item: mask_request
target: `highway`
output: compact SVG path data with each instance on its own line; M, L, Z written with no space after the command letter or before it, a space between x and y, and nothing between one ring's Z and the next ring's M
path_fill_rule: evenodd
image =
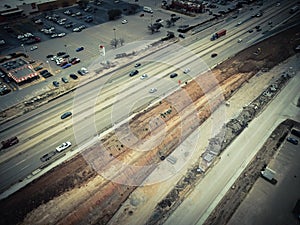
M20 143L6 150L1 152L0 165L0 192L4 191L11 185L21 180L33 171L43 165L39 157L53 150L64 141L72 141L72 150L74 150L116 123L120 122L139 109L143 108L155 101L162 98L178 88L178 79L183 83L187 81L233 55L240 50L249 46L253 41L264 36L259 32L247 33L248 28L260 25L265 30L270 19L275 24L280 22L289 15L288 11L291 4L279 8L273 7L265 11L264 15L259 18L254 18L238 26L236 20L226 21L194 35L172 46L165 48L150 55L139 61L142 65L138 68L139 74L133 77L129 77L129 72L134 69L135 62L115 70L79 88L74 92L66 95L34 111L0 126L0 139L3 140L12 136L18 136ZM215 41L210 41L211 34L223 28L228 29L227 35ZM61 121L60 116L67 111L73 111L73 117ZM169 79L169 73L176 72L180 75L174 79ZM150 78L143 80L139 78L143 73L147 73ZM191 68L191 73L183 74L185 67ZM213 52L219 53L216 58L210 58ZM150 88L157 88L157 92L149 93ZM246 13L240 17L248 18L250 14ZM114 56L114 54L108 52L108 58ZM239 38L244 40L240 43L236 43ZM88 68L94 68L95 64L91 64ZM91 69L89 76L94 76ZM137 43L132 43L131 46L137 46ZM130 43L125 47L130 49Z

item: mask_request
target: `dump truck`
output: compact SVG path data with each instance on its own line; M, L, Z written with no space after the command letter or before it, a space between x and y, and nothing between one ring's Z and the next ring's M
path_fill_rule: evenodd
M18 143L19 141L17 137L16 136L3 141L1 141L2 147L2 149L7 148Z
M221 30L216 33L212 35L211 40L212 41L217 39L221 37L222 36L226 35L226 31L227 30L223 29Z

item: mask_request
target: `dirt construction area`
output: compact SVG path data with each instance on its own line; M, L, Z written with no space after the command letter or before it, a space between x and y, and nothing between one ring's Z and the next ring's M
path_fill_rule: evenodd
M297 26L255 45L241 52L234 57L222 63L212 70L213 75L218 81L218 87L209 79L211 72L200 76L184 85L178 90L164 100L138 114L129 122L129 126L121 126L101 139L101 145L97 144L85 150L84 154L80 154L58 166L17 192L0 202L0 224L117 224L111 220L124 203L155 169L157 163L165 160L170 154L177 147L220 106L262 69L269 69L291 56L296 54L295 49L300 43L300 27ZM157 201L153 212L147 212L149 218L143 223L152 224L161 224L172 211L183 200L185 195L192 189L193 185L212 164L207 160L202 160L196 166L192 164L186 175L182 174L182 180L175 184L180 190L174 189L165 197ZM206 151L217 151L218 155L242 130L252 120L254 115L262 109L272 97L272 94L262 97L253 110L249 108L247 112L243 111L242 120L228 122L231 132L225 134L226 144L219 143L217 137L210 141L210 148ZM146 152L132 150L137 149L145 143L149 143L164 134L164 138L159 145ZM125 208L120 217L136 217L143 216L134 213L133 207ZM289 79L288 75L279 78L275 89L279 91ZM99 175L98 171L109 176L113 174L118 183ZM188 94L192 102L180 100L183 92ZM215 211L208 221L212 221L219 215L220 211ZM136 166L121 168L119 161ZM123 137L131 148L124 146L119 137ZM232 214L229 213L220 224L225 224ZM141 141L137 141L130 135L135 135ZM278 137L283 136L282 132L278 132ZM235 202L240 202L238 194ZM245 187L243 194L250 189ZM206 224L218 224L213 221ZM169 104L176 101L176 106ZM135 202L131 202L132 206L136 206ZM222 94L217 88L223 89ZM203 152L204 156L210 152ZM87 157L90 163L85 162ZM202 89L197 85L201 83ZM122 224L122 219L117 222ZM252 88L249 92L256 90ZM132 134L128 132L129 127ZM257 52L257 48L262 50ZM289 123L284 128L289 127Z

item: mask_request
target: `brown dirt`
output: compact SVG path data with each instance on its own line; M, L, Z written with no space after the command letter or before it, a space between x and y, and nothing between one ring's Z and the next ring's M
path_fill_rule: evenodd
M246 81L262 67L272 67L295 53L292 49L300 43L294 37L299 26L251 47L240 53L235 57L226 61L213 70L213 74L217 79L223 91L224 96L219 93L216 86L209 78L211 74L206 74L191 82L158 104L137 115L130 123L131 129L143 142L150 139L154 132L159 136L162 131L161 126L163 120L167 135L161 143L151 151L145 152L138 152L123 146L118 137L125 137L136 147L143 143L133 140L128 134L128 128L124 126L118 128L118 136L113 131L100 141L107 151L102 151L102 147L98 144L86 150L86 156L96 160L92 161L93 166L104 171L114 167L118 172L118 164L116 160L123 160L127 163L138 165L145 165L157 163L168 155L193 131L222 103L224 98L228 98ZM111 182L98 175L86 162L80 154L74 158L62 164L19 191L0 202L0 224L16 224L21 222L29 224L106 224L136 187L123 185ZM133 169L126 169L117 175L128 182L133 179L132 174L137 172ZM140 183L156 168L150 166L142 175L131 182ZM189 95L193 103L178 101L183 91ZM169 105L177 99L176 109L169 114L161 114L174 106ZM156 126L149 128L149 120L157 117ZM203 92L212 97L209 108L207 104L207 99ZM258 47L263 51L258 55L253 54ZM190 113L196 109L196 116ZM100 156L106 160L99 161ZM198 86L200 82L202 89Z

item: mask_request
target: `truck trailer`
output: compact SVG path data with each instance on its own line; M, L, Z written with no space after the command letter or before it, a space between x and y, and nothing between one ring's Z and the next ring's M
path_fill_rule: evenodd
M212 41L217 39L221 37L222 36L226 35L226 30L224 29L221 30L212 35L211 40Z

